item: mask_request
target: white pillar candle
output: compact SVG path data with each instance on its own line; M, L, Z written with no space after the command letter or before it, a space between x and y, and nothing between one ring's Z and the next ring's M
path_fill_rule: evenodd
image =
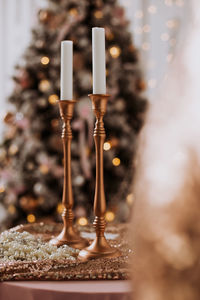
M73 96L73 42L71 41L62 41L61 44L61 83L60 100L72 100Z
M92 29L92 42L93 72L93 94L106 94L106 80L105 59L105 32L104 28L100 28L96 27Z

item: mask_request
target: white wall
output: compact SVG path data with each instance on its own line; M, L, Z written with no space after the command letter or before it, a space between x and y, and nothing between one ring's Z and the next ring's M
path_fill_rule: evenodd
M36 19L38 8L44 5L44 1L40 0L0 0L0 108L0 118L2 119L6 111L7 107L6 98L12 91L13 83L11 78L13 75L15 65L19 60L24 50L29 43L31 36L31 29ZM2 122L0 122L0 133L2 130Z
M125 6L127 15L130 20L130 29L133 34L133 38L136 45L141 50L141 60L145 78L147 83L147 91L148 97L152 98L153 95L163 78L169 64L173 57L180 35L184 33L184 29L187 25L188 17L188 10L191 1L183 0L119 0L121 4Z

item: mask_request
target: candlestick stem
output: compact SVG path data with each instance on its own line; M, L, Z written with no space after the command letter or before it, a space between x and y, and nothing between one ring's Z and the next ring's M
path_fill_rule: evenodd
M73 225L73 218L74 220L73 211L73 205L74 203L73 198L71 176L71 147L72 133L70 123L73 115L75 100L60 100L59 103L60 114L63 121L62 138L63 143L64 161L64 174L63 195L62 202L64 209L62 215L64 225L62 231L57 238L51 240L50 243L59 246L65 244L72 247L76 248L81 249L87 246L88 244L87 240L83 239L75 229Z
M104 235L106 224L105 220L106 204L104 188L103 151L103 147L106 135L104 127L103 118L106 111L107 102L109 95L99 94L93 94L89 95L92 101L93 108L96 118L96 122L94 132L94 136L96 152L96 182L94 202L94 209L95 219L93 224L95 228L96 232L96 237L90 246L80 251L79 255L79 259L83 261L96 258L105 257L111 258L112 257L116 257L120 255L120 252L116 249L112 248L108 243Z

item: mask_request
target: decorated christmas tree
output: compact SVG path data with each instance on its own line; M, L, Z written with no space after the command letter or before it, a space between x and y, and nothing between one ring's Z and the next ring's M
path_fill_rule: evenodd
M137 135L143 123L143 117L146 106L146 101L140 94L145 88L145 84L142 78L138 63L138 53L132 42L131 35L128 30L128 23L125 18L123 8L119 6L115 0L49 0L48 8L40 10L38 14L38 24L33 31L32 42L24 54L22 63L16 67L15 82L15 88L9 99L12 107L5 117L6 128L0 150L0 223L9 226L26 221L33 222L45 217L58 221L62 208L63 161L60 119L57 102L59 98L60 82L60 41L65 40L72 40L74 44L74 97L78 102L75 107L75 115L72 121L73 138L72 143L72 179L75 204L75 215L82 225L87 221L84 217L91 217L93 202L95 182L95 151L93 138L94 118L91 108L91 102L87 95L92 91L92 68L91 29L96 26L105 28L106 36L107 92L111 95L105 120L105 126L107 133L107 139L104 145L105 173L105 188L108 212L107 219L112 221L116 214L121 221L125 220L130 209L131 195L131 184L134 172L133 160L137 139Z

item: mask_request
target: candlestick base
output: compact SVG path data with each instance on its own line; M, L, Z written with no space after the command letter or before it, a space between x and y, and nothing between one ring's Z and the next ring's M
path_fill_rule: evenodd
M88 241L81 237L78 232L76 232L74 228L71 226L67 228L64 227L61 233L55 238L50 241L50 244L58 246L67 245L70 247L77 249L82 249L88 246Z
M117 257L121 255L120 251L116 249L111 247L108 243L104 236L100 236L102 237L96 237L90 246L80 251L78 258L79 260L83 261L87 261L91 259L102 258L113 258Z

